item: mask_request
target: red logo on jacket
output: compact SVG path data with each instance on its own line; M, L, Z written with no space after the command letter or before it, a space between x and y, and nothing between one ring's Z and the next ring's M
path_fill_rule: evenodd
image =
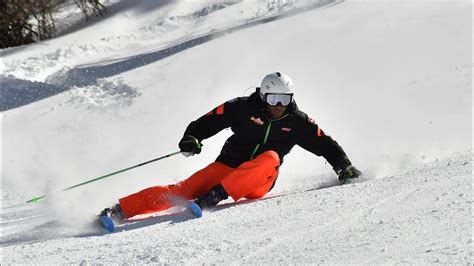
M265 123L259 118L251 117L250 120L256 124L261 126Z

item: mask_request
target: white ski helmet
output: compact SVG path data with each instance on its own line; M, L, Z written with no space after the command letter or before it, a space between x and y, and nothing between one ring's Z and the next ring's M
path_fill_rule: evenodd
M261 100L265 102L265 94L289 94L293 95L294 91L294 86L292 81L289 76L286 75L279 72L271 73L266 75L262 81L259 92Z

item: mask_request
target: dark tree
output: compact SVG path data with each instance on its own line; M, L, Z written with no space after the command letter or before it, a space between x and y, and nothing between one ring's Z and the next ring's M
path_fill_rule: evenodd
M0 49L27 44L49 38L54 37L56 33L55 21L52 14L64 0L0 0ZM82 11L87 20L91 14L97 16L103 16L107 11L104 5L100 3L100 0L73 0Z
M87 21L89 19L89 15L92 14L96 16L102 16L107 13L107 11L106 7L102 4L101 4L99 0L73 0L76 4L82 11Z

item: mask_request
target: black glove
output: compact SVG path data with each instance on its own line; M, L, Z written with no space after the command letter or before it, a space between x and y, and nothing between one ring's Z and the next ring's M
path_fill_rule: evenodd
M355 166L350 165L344 170L337 170L338 178L342 184L343 184L347 183L349 179L357 178L362 174L361 171L354 167Z
M202 144L194 137L190 135L187 135L183 137L179 143L179 146L180 150L186 157L191 156L195 154L199 154L201 151Z

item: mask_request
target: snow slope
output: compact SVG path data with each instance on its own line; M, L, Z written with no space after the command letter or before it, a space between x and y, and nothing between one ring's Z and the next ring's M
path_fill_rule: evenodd
M245 264L250 263L322 263L329 264L352 263L364 264L395 263L423 263L464 264L472 262L471 242L471 155L458 154L449 158L405 171L389 177L351 185L297 193L293 195L225 208L214 212L206 213L202 219L172 221L157 218L151 221L149 226L109 235L97 236L68 235L49 240L45 239L7 242L3 248L5 263L34 263L39 262L75 264L84 263L170 263L174 264L229 263ZM317 179L303 180L308 186L318 186Z
M180 1L152 5L149 1L111 2L112 15L47 42L2 51L2 94L2 104L23 103L2 112L2 264L23 263L238 263L361 263L442 263L461 264L472 263L472 54L471 1L267 1L250 1L222 4ZM119 198L151 185L172 183L182 179L214 160L230 131L225 131L206 141L202 155L189 158L177 156L65 193L53 193L64 187L175 151L182 133L189 122L225 101L244 94L249 87L258 85L264 74L277 70L288 73L294 80L298 105L342 145L355 165L367 173L360 183L335 187L335 175L323 160L296 148L287 156L274 193L291 192L287 195L247 204L225 205L197 220L163 216L125 226L122 232L105 236L90 224L93 215ZM28 205L23 201L45 193L51 194L38 204ZM35 94L30 105L21 97ZM267 23L255 21L277 15ZM53 92L42 95L47 88ZM278 16L287 12L293 16Z

